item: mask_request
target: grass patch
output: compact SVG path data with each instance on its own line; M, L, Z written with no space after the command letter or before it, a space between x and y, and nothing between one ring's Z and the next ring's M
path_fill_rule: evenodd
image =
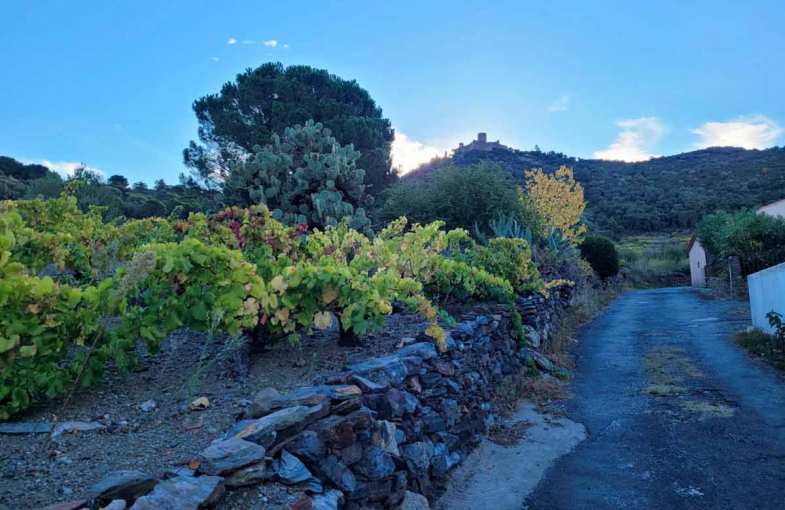
M664 397L675 396L681 395L687 392L686 388L677 385L663 384L652 384L647 387L643 392L647 394L653 396L660 396Z
M686 411L700 415L700 420L711 418L728 418L733 416L735 412L734 408L721 403L710 403L705 401L689 400L681 403L681 407Z
M546 345L547 353L551 359L561 366L569 368L574 368L574 362L569 354L571 345L575 343L575 335L578 328L582 325L590 321L603 312L612 301L624 290L621 284L616 280L610 281L606 283L593 285L589 283L579 286L569 307L562 316L555 320L550 340Z
M689 237L685 235L669 235L664 234L649 236L632 236L621 239L617 244L623 272L630 284L634 287L643 288L680 285L686 285L689 280L689 262L687 248Z
M769 335L757 329L740 332L735 335L736 343L754 355L764 360L779 369L785 371L785 354L778 344L777 340L773 335Z
M693 365L688 358L684 350L678 347L665 345L653 348L644 356L644 363L648 378L654 387L663 387L670 386L675 387L686 378L700 378L704 376L703 372Z

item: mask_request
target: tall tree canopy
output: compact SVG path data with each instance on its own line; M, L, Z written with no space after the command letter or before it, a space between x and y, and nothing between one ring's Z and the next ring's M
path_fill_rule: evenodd
M352 144L361 154L358 166L366 170L365 183L374 194L396 179L391 167L390 151L394 133L389 120L383 117L381 110L367 92L354 81L344 80L326 71L304 66L285 67L279 63L267 63L255 69L249 69L237 76L235 81L226 83L218 94L207 95L195 101L193 107L199 123L198 135L200 143L192 141L184 151L184 159L198 177L207 181L226 176L232 164L241 161L253 152L254 146L264 146L271 143L273 134L282 135L286 128L312 120L327 127L340 145Z

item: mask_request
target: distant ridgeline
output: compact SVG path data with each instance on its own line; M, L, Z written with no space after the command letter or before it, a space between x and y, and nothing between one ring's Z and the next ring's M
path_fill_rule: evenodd
M568 157L562 153L514 150L496 142L488 142L485 134L481 133L477 140L456 149L453 156L428 163L404 176L404 180L424 178L444 165L452 163L462 166L489 160L497 163L511 172L516 179L524 180L526 170L539 167L552 172L562 165L573 166L575 178L585 187L588 220L596 227L614 235L650 232L670 232L692 228L706 214L714 211L756 207L785 197L785 147L762 150L749 150L727 147L706 149L634 163Z
M166 216L173 214L178 217L186 217L190 211L213 211L218 207L217 192L186 184L168 185L162 180L156 181L155 187L149 187L143 182L130 184L125 177L118 175L109 176L105 181L97 175L87 172L83 184L75 192L80 208L85 211L92 206L99 206L103 208L103 216L107 221L120 216L131 218L142 218L152 216ZM57 197L65 188L66 182L59 174L40 164L25 164L7 156L0 156L0 200L7 200Z
M36 179L40 179L54 174L45 166L37 164L25 164L17 161L10 157L0 156L0 198L10 198L15 191L23 190L28 182Z

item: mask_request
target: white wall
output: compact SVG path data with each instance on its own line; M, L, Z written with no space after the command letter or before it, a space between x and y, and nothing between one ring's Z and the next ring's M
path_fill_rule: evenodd
M691 277L691 284L695 287L706 287L706 276L705 271L707 259L705 250L697 239L695 239L689 252L689 257Z
M766 314L772 310L785 315L785 262L752 274L748 276L748 283L752 321L754 327L770 333L774 332L767 322Z
M781 200L759 208L757 212L773 216L785 217L785 200Z

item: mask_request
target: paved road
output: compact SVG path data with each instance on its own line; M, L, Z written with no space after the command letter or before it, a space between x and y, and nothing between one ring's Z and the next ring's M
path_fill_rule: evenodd
M589 437L572 452L555 462L523 507L531 510L586 509L785 509L785 380L779 373L752 359L734 345L729 336L749 324L738 306L726 301L709 299L699 291L681 288L629 292L614 303L607 312L582 330L572 399L565 404L569 418L586 426Z

